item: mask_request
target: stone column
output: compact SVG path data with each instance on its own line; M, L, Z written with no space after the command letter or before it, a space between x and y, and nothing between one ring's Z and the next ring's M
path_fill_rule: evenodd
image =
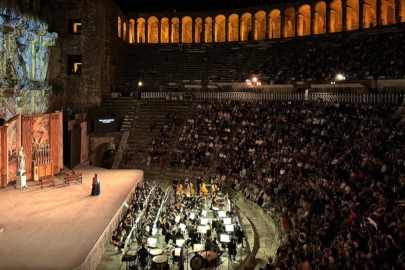
M148 31L149 25L146 21L145 26L145 42L143 43L149 43L149 36L148 32L150 31Z
M255 39L256 25L256 20L254 15L252 15L251 30L251 40L257 40Z
M225 42L228 42L229 40L229 19L227 18L225 18Z
M212 43L216 42L215 39L215 19L212 19L212 26L211 31L212 39Z
M377 0L376 7L377 5L376 9L378 10L376 10L377 16L376 14L377 18L377 26L378 26L382 25L381 18L381 10L382 2L381 0Z
M183 43L183 24L181 20L179 22L179 43Z
M205 43L205 35L206 27L206 23L203 19L202 24L202 32L201 39L201 43Z
M284 38L285 36L285 32L284 34L285 28L285 19L284 10L281 10L280 13L280 38Z
M299 13L298 9L295 9L295 17L294 36L297 37L298 35L298 29L300 17L300 13Z
M161 30L162 26L161 19L158 19L158 42L160 45L161 41Z
M342 0L342 28L342 32L346 31L347 25L347 9L346 0Z
M401 23L401 17L400 12L401 4L401 0L395 0L395 17L396 23ZM405 8L404 6L403 8Z
M310 13L311 19L310 17L311 22L310 27L310 35L314 35L315 34L314 32L316 20L315 12L316 14L314 7L311 6L310 9ZM319 33L319 30L318 31Z
M330 15L331 11L330 4L328 1L326 4L326 5L325 22L326 20L325 29L325 34L329 33L330 31Z
M138 21L134 20L134 43L139 43L138 40L138 30L137 32L138 28L137 22Z
M173 33L172 28L173 26L172 21L170 18L168 23L169 25L169 38L168 43L173 43L173 42L172 31Z
M359 0L359 29L363 29L364 27L364 0Z
M194 18L192 18L192 32L191 30L192 34L191 33L192 37L191 41L194 45L195 41L195 27L196 29L195 24Z

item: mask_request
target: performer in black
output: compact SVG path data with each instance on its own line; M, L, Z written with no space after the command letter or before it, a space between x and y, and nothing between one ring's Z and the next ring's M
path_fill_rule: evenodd
M200 195L200 187L203 182L203 178L202 180L201 176L198 176L197 181L196 179L197 187L197 193L195 194Z
M145 268L147 264L148 258L148 251L146 247L145 249L145 244L143 243L141 248L137 251L138 258L142 268Z

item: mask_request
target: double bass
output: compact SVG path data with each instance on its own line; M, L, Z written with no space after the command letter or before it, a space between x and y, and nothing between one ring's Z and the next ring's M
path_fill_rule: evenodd
M207 190L206 185L203 181L200 186L200 196L202 197L206 197L208 194L208 188Z
M193 185L190 181L189 186L190 196L194 196L195 192L194 187L193 189Z

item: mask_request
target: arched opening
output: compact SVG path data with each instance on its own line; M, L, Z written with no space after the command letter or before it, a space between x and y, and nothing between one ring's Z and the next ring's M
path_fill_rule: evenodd
M172 21L171 30L172 28L172 43L178 43L180 42L179 37L179 32L180 22L178 18L173 18Z
M359 4L358 0L347 0L346 13L346 30L348 31L357 30L359 26Z
M295 35L295 9L291 7L290 7L286 9L284 13L285 18L284 23L285 23L284 28L284 37L294 37Z
M281 28L281 14L280 10L274 9L276 10L272 10L269 15L269 24L268 37L271 39L276 38L280 38Z
M195 21L195 43L201 43L202 41L202 19L200 18L196 18Z
M310 35L311 33L311 15L310 6L308 5L303 5L298 9L299 15L298 29L297 30L298 36L303 36Z
M219 15L215 17L215 42L225 42L225 23L226 19L224 15Z
M187 16L186 16L182 18L182 43L192 43L192 21L191 17Z
M258 11L255 15L255 23L254 36L254 40L265 40L266 38L266 13L263 11Z
M208 43L213 42L212 37L213 28L212 26L213 22L212 18L208 17L205 20L205 34L204 32L205 38L205 42Z
M132 18L130 21L129 19L129 43L131 43L131 44L135 42L135 22Z
M148 43L158 43L158 35L159 29L158 31L159 24L158 26L158 21L157 17L153 16L151 16L148 20Z
M137 36L137 43L146 43L145 32L145 24L146 26L145 19L143 18L139 18L137 21L137 30L136 28Z
M127 40L126 36L127 38L127 25L124 21L123 26L123 40L126 41Z
M111 169L114 159L116 150L115 145L115 144L110 142L106 142L99 145L94 151L91 156L92 165L95 166L102 167L106 169Z
M341 0L334 0L330 5L330 31L331 33L340 32L342 31L342 4Z
M377 26L376 5L377 7L376 0L365 0L363 6L363 28L368 28Z
M168 18L162 18L161 21L161 43L169 43L169 22Z
M239 23L239 18L237 14L233 14L229 16L228 21L228 41L232 42L233 41L238 41L239 39L238 33Z
M314 10L315 11L314 14L315 18L314 19L314 34L322 34L326 33L326 6L325 2L321 1L315 5Z
M245 13L241 16L240 39L242 41L250 40L249 39L250 35L251 37L252 25L252 15L249 13Z
M121 38L122 36L122 31L121 27L122 23L121 21L121 17L118 17L118 21L117 22L118 26L117 29L118 33L118 37Z
M381 21L382 25L390 25L396 23L395 16L395 0L387 0L381 2Z

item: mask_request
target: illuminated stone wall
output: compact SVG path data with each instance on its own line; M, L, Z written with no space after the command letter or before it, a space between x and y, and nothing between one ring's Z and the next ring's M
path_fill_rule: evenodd
M48 31L48 24L40 19L36 13L12 1L5 3L0 3L0 118L4 118L8 119L19 113L30 114L47 112L50 94L52 87L47 80L47 75L50 55L50 51L49 47L56 45L57 34Z

